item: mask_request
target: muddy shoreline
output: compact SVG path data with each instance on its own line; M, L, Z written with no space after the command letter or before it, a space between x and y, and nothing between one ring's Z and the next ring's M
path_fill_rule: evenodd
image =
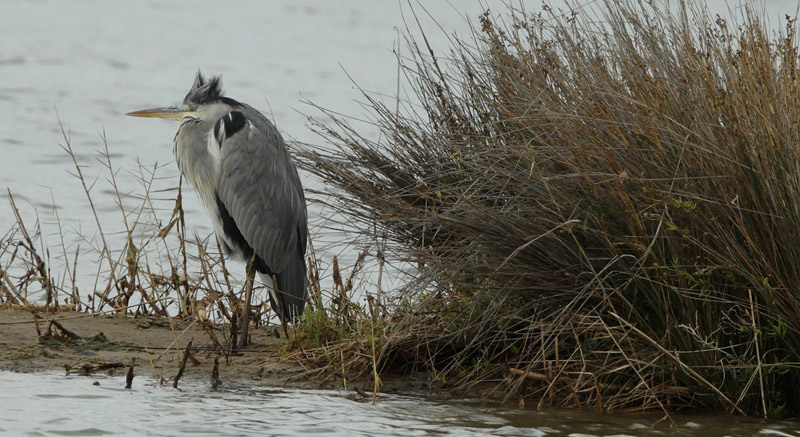
M221 327L204 328L194 323L154 316L94 315L73 312L37 313L36 319L30 311L14 309L0 309L0 370L19 372L65 372L65 367L75 368L105 363L120 363L128 366L135 359L134 373L137 378L153 378L171 384L178 372L186 345L192 340L192 356L196 361L189 360L180 380L211 381L215 357L219 356L219 381L224 382L246 383L267 386L322 389L345 389L367 393L371 391L372 381L366 378L346 382L339 376L309 372L310 368L299 359L290 357L285 351L286 339L276 337L274 326L251 328L253 346L227 357L221 356L212 335L219 341L222 337ZM381 392L418 394L427 392L423 374L412 377L383 378ZM120 384L124 386L127 369L120 367L96 371L120 377ZM50 320L55 320L68 331L82 338L68 339L55 324L51 325ZM75 369L69 373L81 373Z

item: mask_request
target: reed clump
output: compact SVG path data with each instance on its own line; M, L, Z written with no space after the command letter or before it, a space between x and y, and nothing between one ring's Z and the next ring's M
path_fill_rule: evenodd
M800 411L800 304L797 291L800 284L800 71L795 21L787 18L784 28L772 32L756 10L742 13L737 24L707 14L694 2L671 12L660 5L627 0L604 3L597 15L545 9L535 14L513 9L501 20L487 12L472 35L455 39L448 57L437 56L426 43L409 39L409 51L400 59L406 89L418 103L392 102L366 95L368 109L381 133L377 140L361 134L339 115L315 127L329 145L302 150L303 166L334 187L331 201L349 222L363 225L366 239L387 242L387 250L420 267L414 280L390 302L380 331L370 339L380 352L379 366L428 371L432 380L460 389L484 387L529 405L589 406L609 410L640 410L700 407L764 416Z

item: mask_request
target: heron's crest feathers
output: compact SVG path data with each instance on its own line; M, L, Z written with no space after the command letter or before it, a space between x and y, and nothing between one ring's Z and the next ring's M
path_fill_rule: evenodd
M184 99L184 103L189 103L202 104L221 99L224 95L221 85L221 78L218 76L212 76L207 81L202 74L198 69L198 71L193 84L190 90Z

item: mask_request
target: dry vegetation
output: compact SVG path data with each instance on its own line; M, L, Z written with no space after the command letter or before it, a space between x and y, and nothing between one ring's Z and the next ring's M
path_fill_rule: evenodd
M17 207L11 190L6 194L16 223L0 240L0 305L6 308L27 309L34 313L41 311L72 311L100 314L104 313L174 317L195 321L200 324L221 353L229 354L236 339L239 316L241 282L228 271L213 234L205 238L187 235L180 184L161 190L152 189L160 171L157 165L152 168L139 164L133 173L140 187L125 192L117 182L119 170L113 167L107 143L95 158L105 167L107 186L97 187L91 177L83 174L86 163L79 162L66 131L64 135L62 147L74 163L73 174L85 193L89 214L95 223L75 231L61 224L55 204L53 213L59 233L60 247L46 247L39 221L27 226ZM122 230L112 230L98 212L97 191L111 192L121 218ZM258 325L269 321L267 304L252 307L253 319ZM90 287L81 278L94 277Z
M434 380L455 388L492 387L509 397L538 404L636 410L699 407L766 416L800 411L800 300L800 132L800 69L794 19L772 32L756 12L742 13L738 25L703 13L695 3L671 16L661 7L635 1L607 2L596 22L585 14L545 10L538 14L516 11L501 20L487 12L473 36L456 40L448 57L437 56L425 42L409 41L410 56L400 58L406 86L420 105L389 103L366 94L367 108L381 133L377 139L361 135L344 117L328 112L333 121L315 124L328 147L310 146L301 152L304 167L335 187L331 202L352 223L360 223L368 240L388 242L387 253L400 253L405 260L421 267L419 277L394 299L376 337L356 328L349 341L366 353L377 340L381 368L426 369Z
M364 229L364 241L379 242L348 269L324 268L311 251L311 304L288 344L312 374L347 379L369 375L378 389L382 372L426 371L431 383L459 390L477 390L519 403L635 411L697 407L766 416L800 412L800 303L796 287L800 286L800 132L800 70L794 20L774 33L752 12L735 25L699 12L666 14L663 9L631 0L606 4L599 22L579 13L513 11L498 22L498 15L484 14L473 36L456 39L448 57L437 56L424 41L407 40L409 52L400 57L405 86L414 98L388 103L365 94L380 139L365 137L332 111L330 123L314 123L327 144L299 147L301 165L334 188L326 200L350 223ZM50 252L39 247L36 225L29 234L11 201L18 224L0 240L0 305L36 309L37 302L91 312L112 311L177 317L200 321L221 351L236 342L227 326L238 326L240 284L229 275L213 239L187 238L179 189L150 196L156 169L138 168L143 189L136 208L125 209L107 150L102 154L126 229L123 247L111 248L98 218L96 236L84 242L93 248L97 274L94 290L82 296L75 284L78 250L62 243L60 258L70 260L60 277L50 271ZM384 256L412 263L414 279L384 302L377 290L355 290L366 261L384 265ZM268 307L255 306L257 324L267 322ZM92 196L76 159L74 167L92 205ZM326 290L319 276L330 269L332 285ZM67 135L64 148L73 155Z

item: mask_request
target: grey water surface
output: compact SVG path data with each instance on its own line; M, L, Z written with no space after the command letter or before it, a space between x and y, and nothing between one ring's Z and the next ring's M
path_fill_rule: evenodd
M123 221L98 152L106 141L124 202L135 205L142 189L137 168L157 169L153 190L176 187L178 172L172 157L172 139L177 126L169 121L136 119L123 115L131 110L180 103L199 67L205 74L221 74L228 95L247 102L269 114L286 138L316 145L321 141L308 127L306 115L327 119L304 100L359 119L366 117L361 90L390 98L400 89L395 54L406 54L401 35L407 27L419 39L417 23L407 2L393 0L211 1L115 1L1 0L0 5L0 237L16 220L4 201L6 189L12 191L23 218L32 228L38 221L53 264L99 243L95 220L70 158L60 147L69 139L92 191L99 221L111 243L124 241ZM542 411L483 405L470 401L440 401L383 394L375 406L349 392L273 389L228 384L217 391L202 383L185 383L180 391L138 378L133 390L125 391L119 378L88 377L0 372L0 435L179 435L184 434L245 435L295 434L374 435L417 434L572 435L800 435L794 422L763 422L719 416L679 416L677 428L653 426L659 416L615 416L576 411ZM488 8L497 13L506 9L504 0L428 0L410 3L437 54L446 54L449 37L468 34L480 13ZM352 258L351 231L339 224L321 204L312 204L310 213L318 256L328 263L333 255ZM210 223L190 187L184 195L189 232L201 238L211 233ZM783 14L795 15L797 4L795 0L764 0L768 17L780 28ZM77 282L88 290L97 274L96 256L79 258ZM724 15L737 9L721 1L708 1L709 8ZM364 135L378 137L375 127L352 120ZM306 188L321 190L324 186L303 174ZM162 193L166 219L174 191ZM598 2L587 0L576 2L590 8ZM521 2L533 10L540 1ZM59 248L64 235L67 255Z
M614 415L565 410L535 410L481 403L474 400L435 400L414 396L380 395L375 404L351 391L309 390L258 387L239 384L223 384L218 390L202 382L182 382L179 390L173 389L171 384L160 385L145 377L135 378L132 390L124 390L124 377L92 376L65 376L61 374L21 374L0 371L0 435L49 435L60 436L141 435L167 436L180 435L337 435L341 436L422 435L585 436L800 436L800 423L785 421L763 421L717 415L675 415L673 427L658 415Z

